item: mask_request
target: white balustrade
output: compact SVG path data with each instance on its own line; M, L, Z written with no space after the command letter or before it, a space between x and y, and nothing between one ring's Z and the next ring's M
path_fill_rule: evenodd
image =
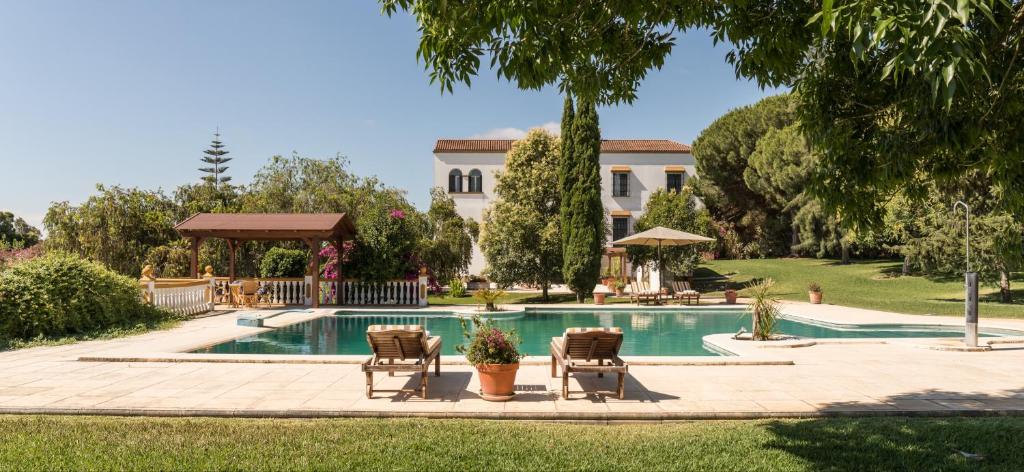
M176 283L164 284L154 281L144 282L144 297L151 305L162 308L180 315L193 315L207 312L212 310L214 305L210 297L211 291L215 286L213 281L204 281L188 284L180 284Z
M341 288L338 297L338 304L343 305L396 305L415 306L423 304L420 295L420 280L406 280L375 283L350 280L341 282Z

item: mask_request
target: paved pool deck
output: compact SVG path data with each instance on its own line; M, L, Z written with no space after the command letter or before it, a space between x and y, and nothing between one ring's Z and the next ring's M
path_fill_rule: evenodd
M0 413L19 413L283 417L365 417L398 416L459 417L581 421L610 421L880 415L1024 415L1024 339L995 345L987 352L961 352L941 350L959 342L948 339L855 339L784 343L759 343L732 340L728 335L709 336L706 340L738 355L727 357L634 357L627 377L625 399L582 390L614 390L614 377L572 376L569 400L560 398L560 378L551 378L547 357L526 358L518 374L516 400L503 403L486 402L478 396L478 379L472 367L456 356L444 356L441 377L431 377L429 396L425 400L407 393L378 392L373 399L364 398L365 381L358 364L367 356L289 356L182 354L190 349L260 332L264 328L238 327L233 313L187 321L176 328L127 338L0 352ZM840 324L961 324L960 318L904 315L826 305L786 302L784 310L788 315ZM376 389L411 388L418 384L418 374L376 375ZM335 311L325 309L289 313L267 320L269 326L281 326ZM982 327L1024 330L1024 320L982 319ZM434 307L430 310L449 311L452 307Z

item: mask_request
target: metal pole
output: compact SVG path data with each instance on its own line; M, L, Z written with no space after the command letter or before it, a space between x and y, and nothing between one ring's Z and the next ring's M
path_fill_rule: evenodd
M659 238L658 243L658 258L659 280L659 285L658 289L660 294L663 287L663 271L661 255L661 241Z
M978 274L971 271L970 260L970 209L968 205L962 201L957 201L953 207L954 214L958 207L963 207L965 211L965 216L966 220L965 229L966 263L965 282L965 330L964 343L969 347L977 347L978 335Z

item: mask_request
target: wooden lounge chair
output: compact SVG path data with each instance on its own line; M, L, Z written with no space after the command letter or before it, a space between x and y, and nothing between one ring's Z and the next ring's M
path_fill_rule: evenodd
M617 355L624 339L620 328L568 328L561 337L553 337L551 344L551 375L556 378L558 365L562 367L562 398L569 398L568 381L570 373L597 373L600 378L606 373L618 373L618 380L616 394L619 399L624 399L624 379L629 366Z
M432 337L421 325L370 325L367 330L367 340L374 354L362 364L362 370L366 376L366 397L373 398L373 372L386 372L392 377L396 371L421 372L419 392L424 399L427 395L429 363L435 362L435 375L440 377L440 364L441 338L436 336Z
M656 303L660 303L660 295L658 292L650 290L641 283L634 281L631 284L630 301L639 304L642 302L649 304L652 302Z
M698 306L700 302L700 292L693 290L689 282L685 281L673 281L672 285L674 293L673 298L679 301L680 306L685 298L688 305L694 300Z
M241 305L252 308L259 306L259 297L258 293L259 289L259 283L255 280L246 280L241 282L240 291Z

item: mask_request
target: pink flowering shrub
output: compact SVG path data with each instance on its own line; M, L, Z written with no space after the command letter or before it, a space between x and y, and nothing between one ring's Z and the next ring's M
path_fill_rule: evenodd
M484 320L478 314L472 318L472 333L469 324L465 319L461 320L464 336L468 343L456 347L457 351L466 356L467 361L474 365L487 364L516 364L524 355L519 352L518 347L521 343L521 339L515 330L504 331L498 328L491 319Z

